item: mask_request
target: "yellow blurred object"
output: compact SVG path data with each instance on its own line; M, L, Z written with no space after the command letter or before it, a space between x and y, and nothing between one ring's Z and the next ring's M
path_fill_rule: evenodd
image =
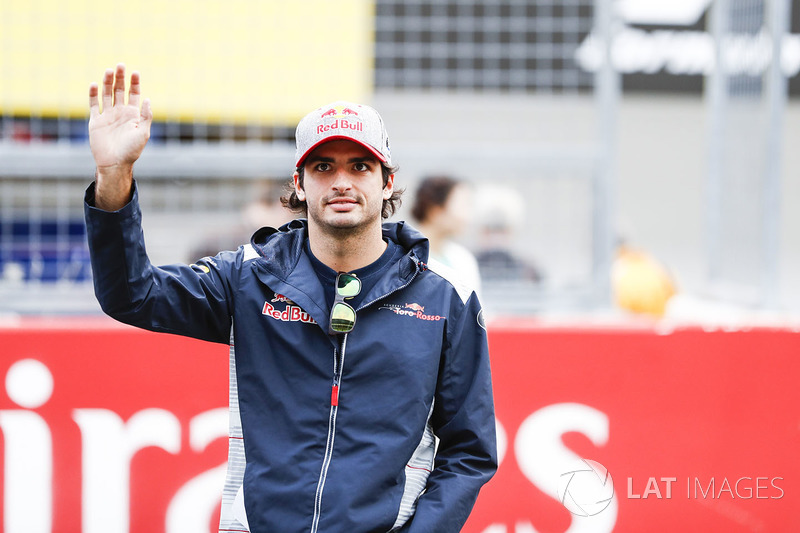
M613 264L611 275L612 289L615 302L620 308L633 312L647 314L655 316L663 316L668 300L677 292L674 282L664 266L647 253L624 246L620 246Z
M373 81L374 0L309 0L302 2L229 0L225 2L206 0L145 0L116 7L100 0L1 0L0 5L0 112L5 114L79 118L88 116L88 89L90 82L100 82L105 69L122 62L141 73L143 96L151 99L156 120L292 125L311 108L333 100L365 101L372 94Z

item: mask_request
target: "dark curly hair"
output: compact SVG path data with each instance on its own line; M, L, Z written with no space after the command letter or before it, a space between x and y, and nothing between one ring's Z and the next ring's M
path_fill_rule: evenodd
M293 212L307 216L307 202L299 200L295 192L293 179L290 179L285 186L286 193L280 199L282 205ZM404 189L395 187L390 198L383 201L381 215L384 220L391 216L398 210L402 203L402 196ZM391 175L396 173L399 167L397 166L388 166L384 163L381 164L383 179L383 186L386 186ZM297 168L299 186L303 188L304 171L303 167Z

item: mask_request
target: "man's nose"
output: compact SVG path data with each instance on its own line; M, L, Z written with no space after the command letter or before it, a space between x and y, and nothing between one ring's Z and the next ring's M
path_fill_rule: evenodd
M338 191L342 191L349 190L352 185L352 181L350 176L346 169L343 168L336 171L332 184L332 188Z

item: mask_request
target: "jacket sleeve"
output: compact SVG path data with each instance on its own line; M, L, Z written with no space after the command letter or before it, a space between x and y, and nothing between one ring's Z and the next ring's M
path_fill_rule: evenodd
M400 531L410 533L458 533L469 516L480 489L493 475L497 468L496 432L487 337L482 321L478 299L473 293L460 315L449 325L435 398L432 426L439 442L434 469L429 477L425 491L418 501L414 516Z
M103 312L119 321L149 330L179 334L213 342L228 343L230 338L231 316L230 292L226 270L235 257L234 253L228 252L206 260L200 265L189 266L180 264L156 267L150 263L145 249L138 198L138 192L135 185L132 200L119 211L107 212L94 207L94 183L87 189L84 201L84 208L95 293Z

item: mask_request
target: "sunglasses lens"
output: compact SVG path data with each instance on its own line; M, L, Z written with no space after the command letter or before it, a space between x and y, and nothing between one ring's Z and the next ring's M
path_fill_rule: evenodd
M330 326L333 331L340 333L347 333L353 330L356 318L355 311L349 305L342 303L338 303L332 308Z
M361 289L361 281L356 276L348 274L340 274L337 279L337 293L344 298L349 298L358 295Z
M354 327L356 318L356 313L352 306L342 301L342 300L356 296L361 292L361 282L356 275L345 273L341 273L337 276L336 283L336 300L332 309L330 318L329 333L333 334L338 333L348 333L352 331Z

